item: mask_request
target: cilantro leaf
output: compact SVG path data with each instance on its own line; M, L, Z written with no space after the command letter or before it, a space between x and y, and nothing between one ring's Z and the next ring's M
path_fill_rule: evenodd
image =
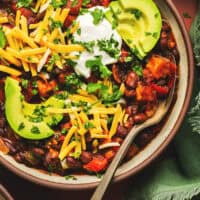
M111 57L116 58L118 59L120 55L120 51L118 47L119 44L118 41L117 41L113 38L113 34L109 40L99 40L98 43L97 43L101 51L104 51L108 53Z
M82 5L82 6L86 6L92 1L90 0L83 0Z
M65 5L66 5L67 1L65 0L51 0L51 4L53 7L54 8L59 8Z
M108 66L103 65L101 59L100 55L99 57L98 55L95 59L91 60L87 60L86 63L86 67L90 68L93 71L98 71L100 73L100 77L102 78L106 78L110 77L112 73L107 67Z
M92 13L91 11L92 18L93 16L93 21L94 25L98 25L103 19L104 18L104 14L103 10L96 8Z
M0 48L4 48L6 44L6 39L5 34L2 27L0 25Z
M132 68L135 73L139 76L143 76L143 69L141 65L136 65Z
M100 83L89 83L87 86L87 92L90 93L94 93L98 92L101 99L105 104L111 104L119 100L122 96L122 94L120 90L119 92L119 88L115 85L114 84L112 93L109 92L109 88L106 86Z
M66 76L65 81L65 86L68 91L72 93L73 93L78 89L80 88L83 83L82 82L78 76L79 75L74 74L76 73L71 73L73 74Z
M27 8L31 5L32 1L33 0L18 0L17 3L17 7L19 8L23 7Z

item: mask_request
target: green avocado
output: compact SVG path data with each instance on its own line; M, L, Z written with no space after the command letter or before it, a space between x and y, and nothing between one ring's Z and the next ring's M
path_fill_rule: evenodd
M120 0L111 2L109 6L111 8L107 12L106 16L109 21L113 24L112 16L117 20L117 25L116 29L119 33L128 46L132 49L138 58L143 59L153 48L156 44L160 36L161 29L162 23L161 15L158 8L152 0Z
M20 136L26 139L39 140L47 138L53 135L54 131L49 127L58 124L62 120L63 116L61 115L50 115L45 113L47 107L64 108L64 100L60 100L54 97L50 97L47 101L40 104L30 104L24 101L24 98L21 92L21 89L17 80L7 77L5 84L5 99L6 97L5 106L5 112L7 120L11 128Z

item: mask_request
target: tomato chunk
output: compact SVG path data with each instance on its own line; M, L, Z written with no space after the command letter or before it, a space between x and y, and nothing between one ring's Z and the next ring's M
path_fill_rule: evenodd
M155 79L165 78L166 76L170 76L172 73L173 75L176 69L176 65L169 60L170 59L164 58L162 57L157 55L153 55L149 60L149 61L146 66L147 69L149 69Z
M74 15L78 15L81 7L82 5L82 0L73 1L69 0L67 2L67 3L66 7L70 9L70 10L69 14Z
M88 171L97 173L101 171L105 170L108 164L108 160L105 157L101 156L94 156L92 160L92 162L91 160L88 164L82 165L84 166L82 167Z

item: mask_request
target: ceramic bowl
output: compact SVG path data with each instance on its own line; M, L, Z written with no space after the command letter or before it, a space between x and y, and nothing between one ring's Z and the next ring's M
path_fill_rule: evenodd
M14 200L8 192L3 185L0 184L0 200Z
M135 174L140 171L156 158L163 151L173 138L177 132L182 122L188 108L191 97L193 85L193 64L193 56L190 41L182 20L171 0L155 0L163 15L171 25L180 53L180 68L178 85L177 94L177 99L168 118L161 131L144 150L130 160L119 167L114 178L114 182L123 180ZM77 180L64 180L66 178L55 175L50 175L34 169L28 167L19 163L15 162L13 158L0 152L0 162L9 169L18 175L22 177L38 184L54 188L75 190L79 190L92 188L96 187L100 180L95 176L85 175L81 175L77 176Z

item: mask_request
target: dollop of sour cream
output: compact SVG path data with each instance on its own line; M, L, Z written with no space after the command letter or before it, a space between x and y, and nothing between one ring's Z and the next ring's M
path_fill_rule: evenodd
M118 58L112 56L106 51L102 50L98 44L98 41L103 41L101 40L107 41L105 40L110 41L110 40L114 41L117 46L116 48L119 50L119 57L122 44L122 40L120 35L118 34L116 30L112 28L112 26L108 20L104 17L102 19L98 24L94 24L94 18L91 13L96 10L94 9L98 9L102 10L105 14L106 10L105 8L100 6L97 6L87 10L89 11L87 12L79 15L76 21L79 23L79 29L75 32L73 36L73 40L76 42L85 43L89 43L93 42L94 44L92 52L87 51L87 50L79 54L79 58L76 60L75 71L78 75L81 75L85 77L85 78L89 78L91 74L91 69L86 66L86 61L95 59L98 55L101 59L102 64L106 65L116 63L118 60Z

